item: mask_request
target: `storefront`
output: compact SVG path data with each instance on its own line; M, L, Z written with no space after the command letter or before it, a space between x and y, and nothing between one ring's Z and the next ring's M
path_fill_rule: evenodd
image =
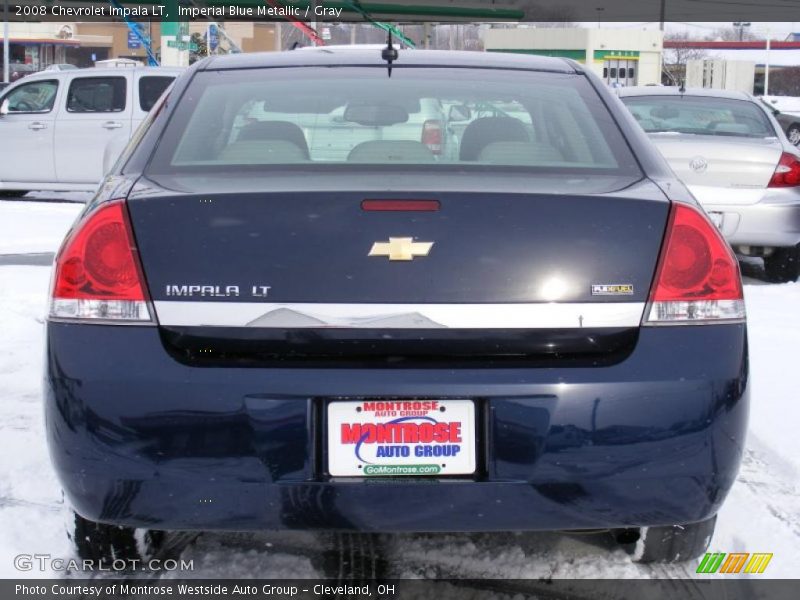
M519 28L494 28L487 31L484 38L484 46L487 51L530 54L568 58L589 66L610 85L614 87L655 84L660 83L661 76L663 33L659 31L602 28L594 29L573 27L567 28Z
M13 37L9 38L9 68L11 80L13 81L29 73L42 70L53 64L62 64L68 62L67 55L69 50L80 46L80 41L69 39L57 39ZM4 65L2 55L0 52L0 72ZM0 44L4 43L2 37L0 37Z

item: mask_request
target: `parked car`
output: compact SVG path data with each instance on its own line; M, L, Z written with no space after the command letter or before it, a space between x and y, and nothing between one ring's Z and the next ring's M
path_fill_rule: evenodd
M496 53L401 51L391 76L380 51L323 50L215 56L196 62L154 109L64 241L56 259L47 327L45 410L50 455L74 514L72 537L82 558L133 559L159 547L162 530L308 529L378 531L466 531L592 530L613 535L640 561L687 560L704 552L744 451L749 396L745 312L738 264L729 246L630 115L591 70L566 59ZM407 123L424 99L505 112L470 120L452 157L437 156ZM351 136L349 151L321 157L327 140L304 134L309 119L325 120L341 113L341 136ZM269 125L244 138L234 131L257 104L268 111ZM364 139L364 130L381 129L383 139ZM459 121L473 116L458 108Z
M765 96L760 99L767 105L785 133L790 142L796 146L800 143L800 98L791 97L769 96Z
M723 90L640 87L617 90L622 100L667 160L678 177L685 183L740 255L763 257L767 278L776 282L794 281L800 276L800 151L791 144L765 105L747 93Z
M17 63L12 62L9 66L10 72L10 77L9 79L11 83L15 83L25 77L37 72L36 68L33 64Z
M182 69L161 67L128 69L80 69L34 73L5 89L0 98L0 191L55 190L94 190L155 102Z
M338 106L330 114L320 114L298 105L291 107L284 105L284 98L254 99L250 105L238 114L232 128L232 135L235 140L244 141L258 138L264 130L274 127L276 122L290 118L301 129L311 152L310 160L342 162L355 145L369 141L396 139L401 140L413 139L419 141L429 149L436 159L450 160L457 149L456 140L447 134L447 118L443 104L439 99L427 98L396 99L403 103L409 117L402 123L354 128L352 118L363 104L359 98L347 105ZM313 98L309 98L312 104L318 101Z

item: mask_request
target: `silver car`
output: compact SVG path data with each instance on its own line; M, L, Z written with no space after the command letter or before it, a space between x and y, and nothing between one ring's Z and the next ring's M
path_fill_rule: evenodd
M630 87L617 90L622 100L655 144L677 175L689 188L735 250L741 255L763 257L767 276L772 282L795 281L800 274L800 151L791 144L767 107L752 96L741 92L705 89L683 89L664 87Z

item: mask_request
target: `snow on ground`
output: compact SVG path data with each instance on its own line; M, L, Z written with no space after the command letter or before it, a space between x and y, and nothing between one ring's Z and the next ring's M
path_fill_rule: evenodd
M775 556L763 577L797 577L795 561L800 551L800 457L795 440L800 413L795 374L800 336L800 283L780 285L745 285L749 322L752 387L751 430L740 476L721 512L710 550L725 552L772 552ZM44 441L41 395L43 321L50 267L0 265L0 447L5 458L0 461L0 577L41 576L39 572L20 573L13 568L15 555L45 553L67 558L73 556L63 529L64 512L59 486L51 470ZM546 533L542 534L424 535L383 536L384 551L393 576L418 577L445 576L515 578L563 577L612 578L693 576L695 564L652 566L634 564L621 550L611 550L595 538ZM181 556L194 561L194 577L319 577L320 567L313 554L319 554L319 541L307 533L251 534L203 534ZM0 252L54 252L80 206L0 201Z
M0 445L4 457L0 464L0 578L43 576L38 572L19 573L14 568L14 556L19 554L50 553L64 558L72 555L64 533L61 498L59 486L51 469L45 445L41 396L43 321L50 268L44 267L0 266Z
M0 254L55 252L68 229L83 206L82 204L57 204L21 201L0 201Z

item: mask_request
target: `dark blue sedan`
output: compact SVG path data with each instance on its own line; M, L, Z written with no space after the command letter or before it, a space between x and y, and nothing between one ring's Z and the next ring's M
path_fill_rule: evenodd
M83 558L133 557L158 544L162 531L295 529L381 531L608 530L640 560L685 560L704 552L741 460L748 413L748 373L745 313L739 267L729 247L620 103L591 72L569 60L512 55L402 50L396 60L378 50L318 50L212 57L191 67L160 100L69 234L57 256L47 330L46 415L51 457L75 514L74 539Z

